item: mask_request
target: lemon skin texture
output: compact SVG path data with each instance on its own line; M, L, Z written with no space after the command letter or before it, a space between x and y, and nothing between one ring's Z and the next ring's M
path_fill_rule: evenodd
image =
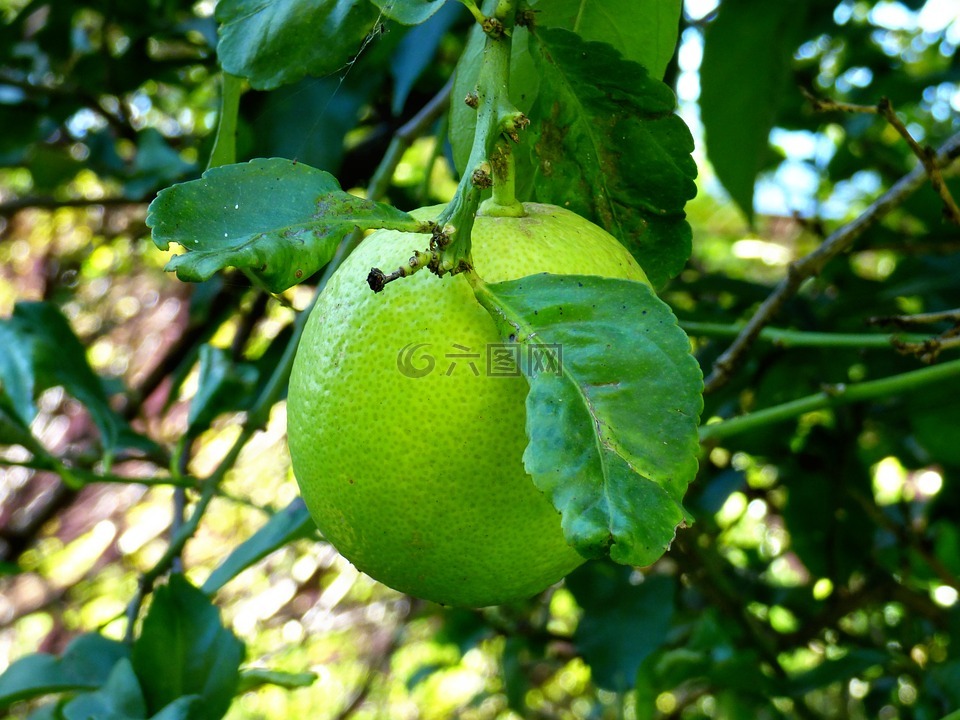
M488 373L487 348L503 342L487 312L478 304L464 276L438 278L426 270L387 285L382 293L374 295L365 282L371 267L389 270L407 262L413 250L427 246L427 236L380 230L364 240L331 278L310 316L293 365L288 396L288 437L294 471L304 499L323 536L360 570L396 590L447 605L479 607L527 598L552 585L584 561L563 539L559 514L524 470L526 380L521 376L503 377ZM489 284L543 272L607 276L648 282L637 262L612 236L579 216L553 205L525 204L526 218L478 217L471 235L475 271ZM425 370L432 356L435 367L421 377L408 377L398 368L398 356L412 344L423 344L411 357L413 367ZM436 219L442 206L414 211L418 219Z

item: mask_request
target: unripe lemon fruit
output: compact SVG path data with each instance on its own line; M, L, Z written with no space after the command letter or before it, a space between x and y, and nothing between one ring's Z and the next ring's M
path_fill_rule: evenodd
M365 283L370 268L394 269L427 243L427 236L380 230L364 240L330 279L307 323L292 370L288 402L288 436L294 471L306 503L323 536L360 570L394 589L444 604L478 607L526 598L556 582L584 561L562 536L560 515L524 470L526 379L487 360L503 343L489 314L478 304L467 280L461 276L439 278L426 270L389 284L377 295ZM478 216L472 232L472 254L477 274L489 284L540 273L594 275L648 282L642 270L625 248L603 229L560 207L527 203L525 218ZM436 219L440 206L413 212L418 219Z

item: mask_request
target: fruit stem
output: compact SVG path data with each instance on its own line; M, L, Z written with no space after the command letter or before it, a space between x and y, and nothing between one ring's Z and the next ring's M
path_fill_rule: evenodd
M512 28L518 0L486 0L483 13L489 22L481 23L487 37L479 71L476 95L470 97L470 105L476 105L478 114L474 140L466 167L454 198L436 221L450 241L441 248L435 272L440 275L459 271L470 263L471 248L470 235L483 190L493 186L495 204L511 208L516 202L513 193L513 173L509 153L494 153L495 145L505 137L518 141L518 131L527 126L528 120L509 100L509 78Z
M515 194L515 163L511 147L502 137L496 144L490 159L490 165L492 173L492 197L481 203L478 214L487 216L500 217L522 217L526 215L523 205L517 201Z
M519 217L525 212L515 197L514 165L508 141L519 142L519 132L529 126L529 121L511 102L509 96L509 79L512 33L518 0L485 0L483 7L475 16L486 35L484 50L480 64L476 92L469 95L464 102L477 110L477 123L470 155L454 197L438 217L428 251L415 253L406 264L387 274L375 267L368 277L368 283L375 292L380 292L389 283L427 268L439 276L464 272L471 267L471 234L483 191L493 187L493 196L484 207L484 214ZM460 0L470 9L470 0Z

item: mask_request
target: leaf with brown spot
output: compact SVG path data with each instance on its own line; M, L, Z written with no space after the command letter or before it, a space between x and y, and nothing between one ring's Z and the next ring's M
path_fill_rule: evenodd
M656 287L680 273L691 251L691 230L685 218L684 204L696 194L696 166L691 156L694 142L684 122L674 113L675 99L671 90L659 80L651 78L640 64L623 59L613 47L600 42L586 42L574 33L554 28L541 28L534 33L530 50L540 71L540 93L532 110L531 149L533 155L535 199L565 207L601 225L629 248Z

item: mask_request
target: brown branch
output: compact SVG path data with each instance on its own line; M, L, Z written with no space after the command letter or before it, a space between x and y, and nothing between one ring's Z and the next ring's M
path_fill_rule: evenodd
M867 322L872 325L894 325L898 327L907 327L915 325L923 325L944 322L960 323L960 308L936 312L890 316L884 316L872 317Z
M960 338L949 331L941 335L918 343L910 343L894 340L893 344L897 351L905 355L912 355L924 363L930 364L936 361L942 351L960 347Z
M873 325L893 325L901 328L916 325L926 325L947 322L954 323L951 327L936 336L914 342L909 342L901 340L894 340L893 344L896 349L903 354L912 355L928 364L934 362L943 350L960 347L960 308L944 311L907 315L872 317L867 322Z
M790 264L787 269L787 275L775 288L757 310L736 339L716 361L712 371L705 381L705 392L715 391L724 385L743 361L764 327L769 324L790 298L794 296L805 280L818 274L828 262L838 255L850 249L854 242L869 228L888 213L902 203L922 186L927 176L925 168L919 165L898 180L886 193L875 201L858 217L834 231L816 250ZM933 162L940 168L948 166L960 155L960 132L947 140L935 154Z
M850 104L818 97L802 87L801 91L816 112L839 112L882 115L907 143L913 153L919 160L927 172L932 186L944 203L944 213L951 222L960 225L960 209L946 185L936 160L936 152L929 146L921 146L912 135L897 115L889 99L883 96L876 106Z
M809 102L814 111L819 112L837 112L867 114L878 114L879 111L877 106L869 105L861 105L841 102L817 96L805 88L801 87L800 91Z
M944 205L944 214L954 224L960 225L960 209L946 185L936 160L936 151L929 146L920 146L896 114L889 99L884 97L880 101L877 106L878 110L906 141L914 154L920 161L928 174L932 186L940 197Z

